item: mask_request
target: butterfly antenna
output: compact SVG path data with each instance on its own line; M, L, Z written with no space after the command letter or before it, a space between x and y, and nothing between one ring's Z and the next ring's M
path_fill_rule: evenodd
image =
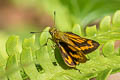
M44 32L49 32L47 31L43 31L39 32L29 32L32 34Z
M32 34L37 33L41 33L39 32L29 32Z
M54 11L54 27L56 27L56 11Z

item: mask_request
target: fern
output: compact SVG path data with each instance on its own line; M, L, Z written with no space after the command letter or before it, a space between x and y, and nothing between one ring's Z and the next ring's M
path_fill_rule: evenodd
M65 64L61 57L60 53L58 48L57 47L54 51L53 49L54 48L50 47L54 45L52 41L49 40L47 46L43 46L46 42L50 35L48 32L43 32L49 30L49 27L48 27L41 33L40 40L40 47L37 51L35 47L34 48L35 42L35 35L32 35L32 37L25 39L24 40L22 46L22 52L19 51L18 43L19 41L19 37L17 36L13 36L9 37L6 43L6 50L9 57L6 61L0 53L0 64L1 62L0 69L0 79L3 80L7 80L9 77L9 80L21 80L25 79L38 80L88 80L91 78L97 77L95 78L98 80L106 80L109 75L115 73L120 72L120 63L119 65L120 59L120 49L117 53L114 48L114 43L116 40L120 40L120 11L118 11L114 14L113 19L109 16L104 17L100 23L100 29L98 30L97 31L96 26L86 28L86 35L88 36L84 36L81 29L81 26L77 24L73 26L72 32L77 34L83 37L89 38L97 41L102 45L97 50L87 55L90 59L90 60L85 63L79 64L81 65L76 66L79 70L80 68L80 72L77 72L79 71L73 69L69 69ZM102 51L101 53L99 49L102 47ZM99 54L103 53L102 54L102 55Z

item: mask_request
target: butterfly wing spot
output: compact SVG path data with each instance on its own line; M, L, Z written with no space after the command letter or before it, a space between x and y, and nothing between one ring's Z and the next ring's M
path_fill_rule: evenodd
M65 32L65 36L66 35L73 38L81 38L78 36L73 35L73 33L71 32Z
M92 41L90 40L89 40L86 42L90 45L92 45Z
M83 53L77 52L75 53L70 53L71 58L72 57L75 64L84 63L88 60L87 59Z
M81 50L89 49L88 46L79 47L81 48Z
M70 55L75 58L80 58L80 56L76 54L74 54L70 52L69 53Z
M78 61L80 62L78 63L84 63L88 60L87 59L84 53L78 52L78 53L80 57Z
M79 62L78 61L75 62L78 66Z
M63 47L61 45L60 49L61 47L61 52L62 50L64 54L68 54L67 53Z
M76 49L71 46L68 45L68 46L72 51L76 51Z
M79 39L69 38L78 43L82 43L86 41L83 39Z
M81 48L81 50L87 50L91 48L93 48L93 46L84 46L79 48Z
M70 64L73 62L73 61L69 55L68 57L64 59Z

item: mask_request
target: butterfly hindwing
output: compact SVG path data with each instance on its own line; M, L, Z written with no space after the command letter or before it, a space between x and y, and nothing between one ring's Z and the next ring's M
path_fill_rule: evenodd
M57 42L57 44L60 49L62 57L63 58L65 63L69 66L71 67L75 67L76 64L77 66L77 64L86 62L87 59L84 54L80 51L78 51L73 47L63 42Z
M84 38L81 37L71 32L64 32L66 37L70 38L68 39L70 40L75 44L77 49L81 51L85 54L87 54L97 49L99 45L99 43L93 40L88 39Z

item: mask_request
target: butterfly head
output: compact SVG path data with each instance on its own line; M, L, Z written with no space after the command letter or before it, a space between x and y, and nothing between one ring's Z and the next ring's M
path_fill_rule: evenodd
M53 36L56 34L57 30L55 27L51 27L49 30L49 33Z

